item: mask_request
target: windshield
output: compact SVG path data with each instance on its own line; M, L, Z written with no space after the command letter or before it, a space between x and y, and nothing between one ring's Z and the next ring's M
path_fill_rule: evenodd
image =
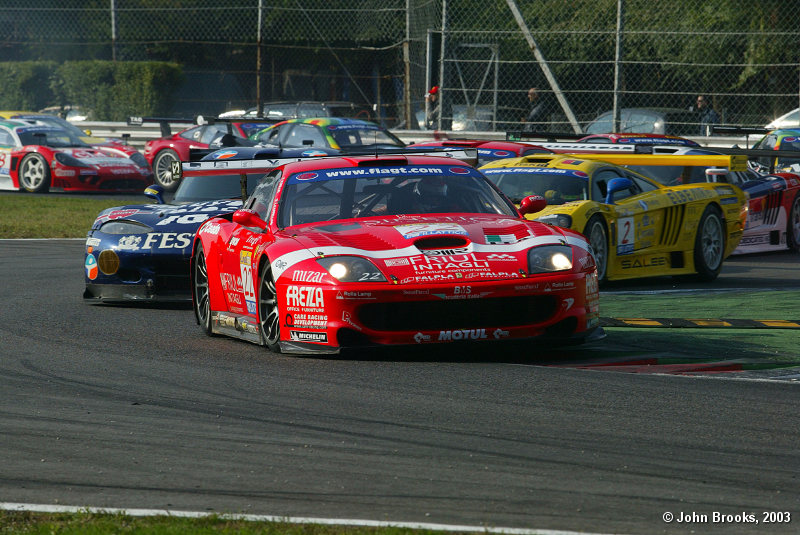
M15 131L17 133L23 146L30 145L40 145L52 147L91 147L88 144L82 141L75 135L63 129L55 127L39 126L25 128L20 128Z
M588 178L584 172L550 168L511 167L509 168L498 168L482 169L485 175L514 202L518 203L527 196L534 195L543 196L547 201L548 205L558 205L573 201L590 199Z
M240 174L228 174L218 175L184 175L172 201L176 204L194 202L227 199L242 199L240 179ZM247 174L247 195L251 194L265 173L261 172Z
M385 130L367 125L338 125L328 127L328 131L333 137L339 147L346 148L361 147L371 145L389 145L402 147L406 145L397 137Z
M279 227L330 220L405 214L460 213L487 213L519 217L514 207L496 191L480 172L470 167L449 165L353 168L327 169L295 174L289 177L282 192L278 221Z

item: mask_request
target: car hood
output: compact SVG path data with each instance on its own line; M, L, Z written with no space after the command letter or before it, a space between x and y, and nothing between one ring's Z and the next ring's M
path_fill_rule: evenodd
M195 231L202 222L209 218L234 211L242 207L241 200L227 200L206 201L180 205L160 204L130 205L110 208L102 211L97 217L92 227L93 231L100 228L104 223L112 220L133 221L147 225L154 229L177 231Z
M291 238L302 248L274 261L272 266L277 275L303 260L320 256L351 255L367 257L396 283L404 284L415 283L491 280L527 277L529 248L539 245L571 244L586 248L586 241L580 236L567 230L536 222L506 216L474 214L462 216L409 216L361 219L347 223L319 224L291 228Z

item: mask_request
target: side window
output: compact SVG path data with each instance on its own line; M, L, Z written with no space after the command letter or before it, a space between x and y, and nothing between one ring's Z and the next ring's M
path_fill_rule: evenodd
M626 173L626 177L631 179L634 185L631 189L631 195L635 195L641 193L651 191L658 189L658 187L645 179L636 175L632 173Z
M190 140L197 141L201 133L202 126L197 126L186 130L180 133L180 137Z
M11 147L15 146L14 139L10 132L0 128L0 146L5 147Z
M244 207L255 211L262 220L268 221L272 205L276 187L282 174L281 170L276 170L263 177L246 203Z
M200 136L200 142L202 143L209 144L216 138L227 132L227 127L223 125L210 125L205 127Z

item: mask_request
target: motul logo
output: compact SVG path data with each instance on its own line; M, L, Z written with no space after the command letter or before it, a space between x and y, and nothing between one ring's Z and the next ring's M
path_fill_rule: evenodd
M487 339L486 329L464 329L466 330L444 331L440 331L438 341L444 341L472 340Z

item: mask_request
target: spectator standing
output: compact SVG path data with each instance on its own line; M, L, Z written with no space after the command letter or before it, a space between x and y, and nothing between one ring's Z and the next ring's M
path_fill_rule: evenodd
M549 122L549 117L552 111L550 103L546 96L542 95L541 91L537 88L533 87L528 90L527 96L530 103L530 108L526 117L522 119L524 126L524 131L528 132L537 131L546 131L545 124Z
M720 118L717 112L713 108L708 98L704 95L699 95L696 100L698 116L699 114L700 132L699 132L701 136L708 136L712 135L712 126L720 123Z
M425 122L425 128L431 130L436 128L437 124L438 115L440 111L439 92L438 86L433 86L425 96L427 112Z

